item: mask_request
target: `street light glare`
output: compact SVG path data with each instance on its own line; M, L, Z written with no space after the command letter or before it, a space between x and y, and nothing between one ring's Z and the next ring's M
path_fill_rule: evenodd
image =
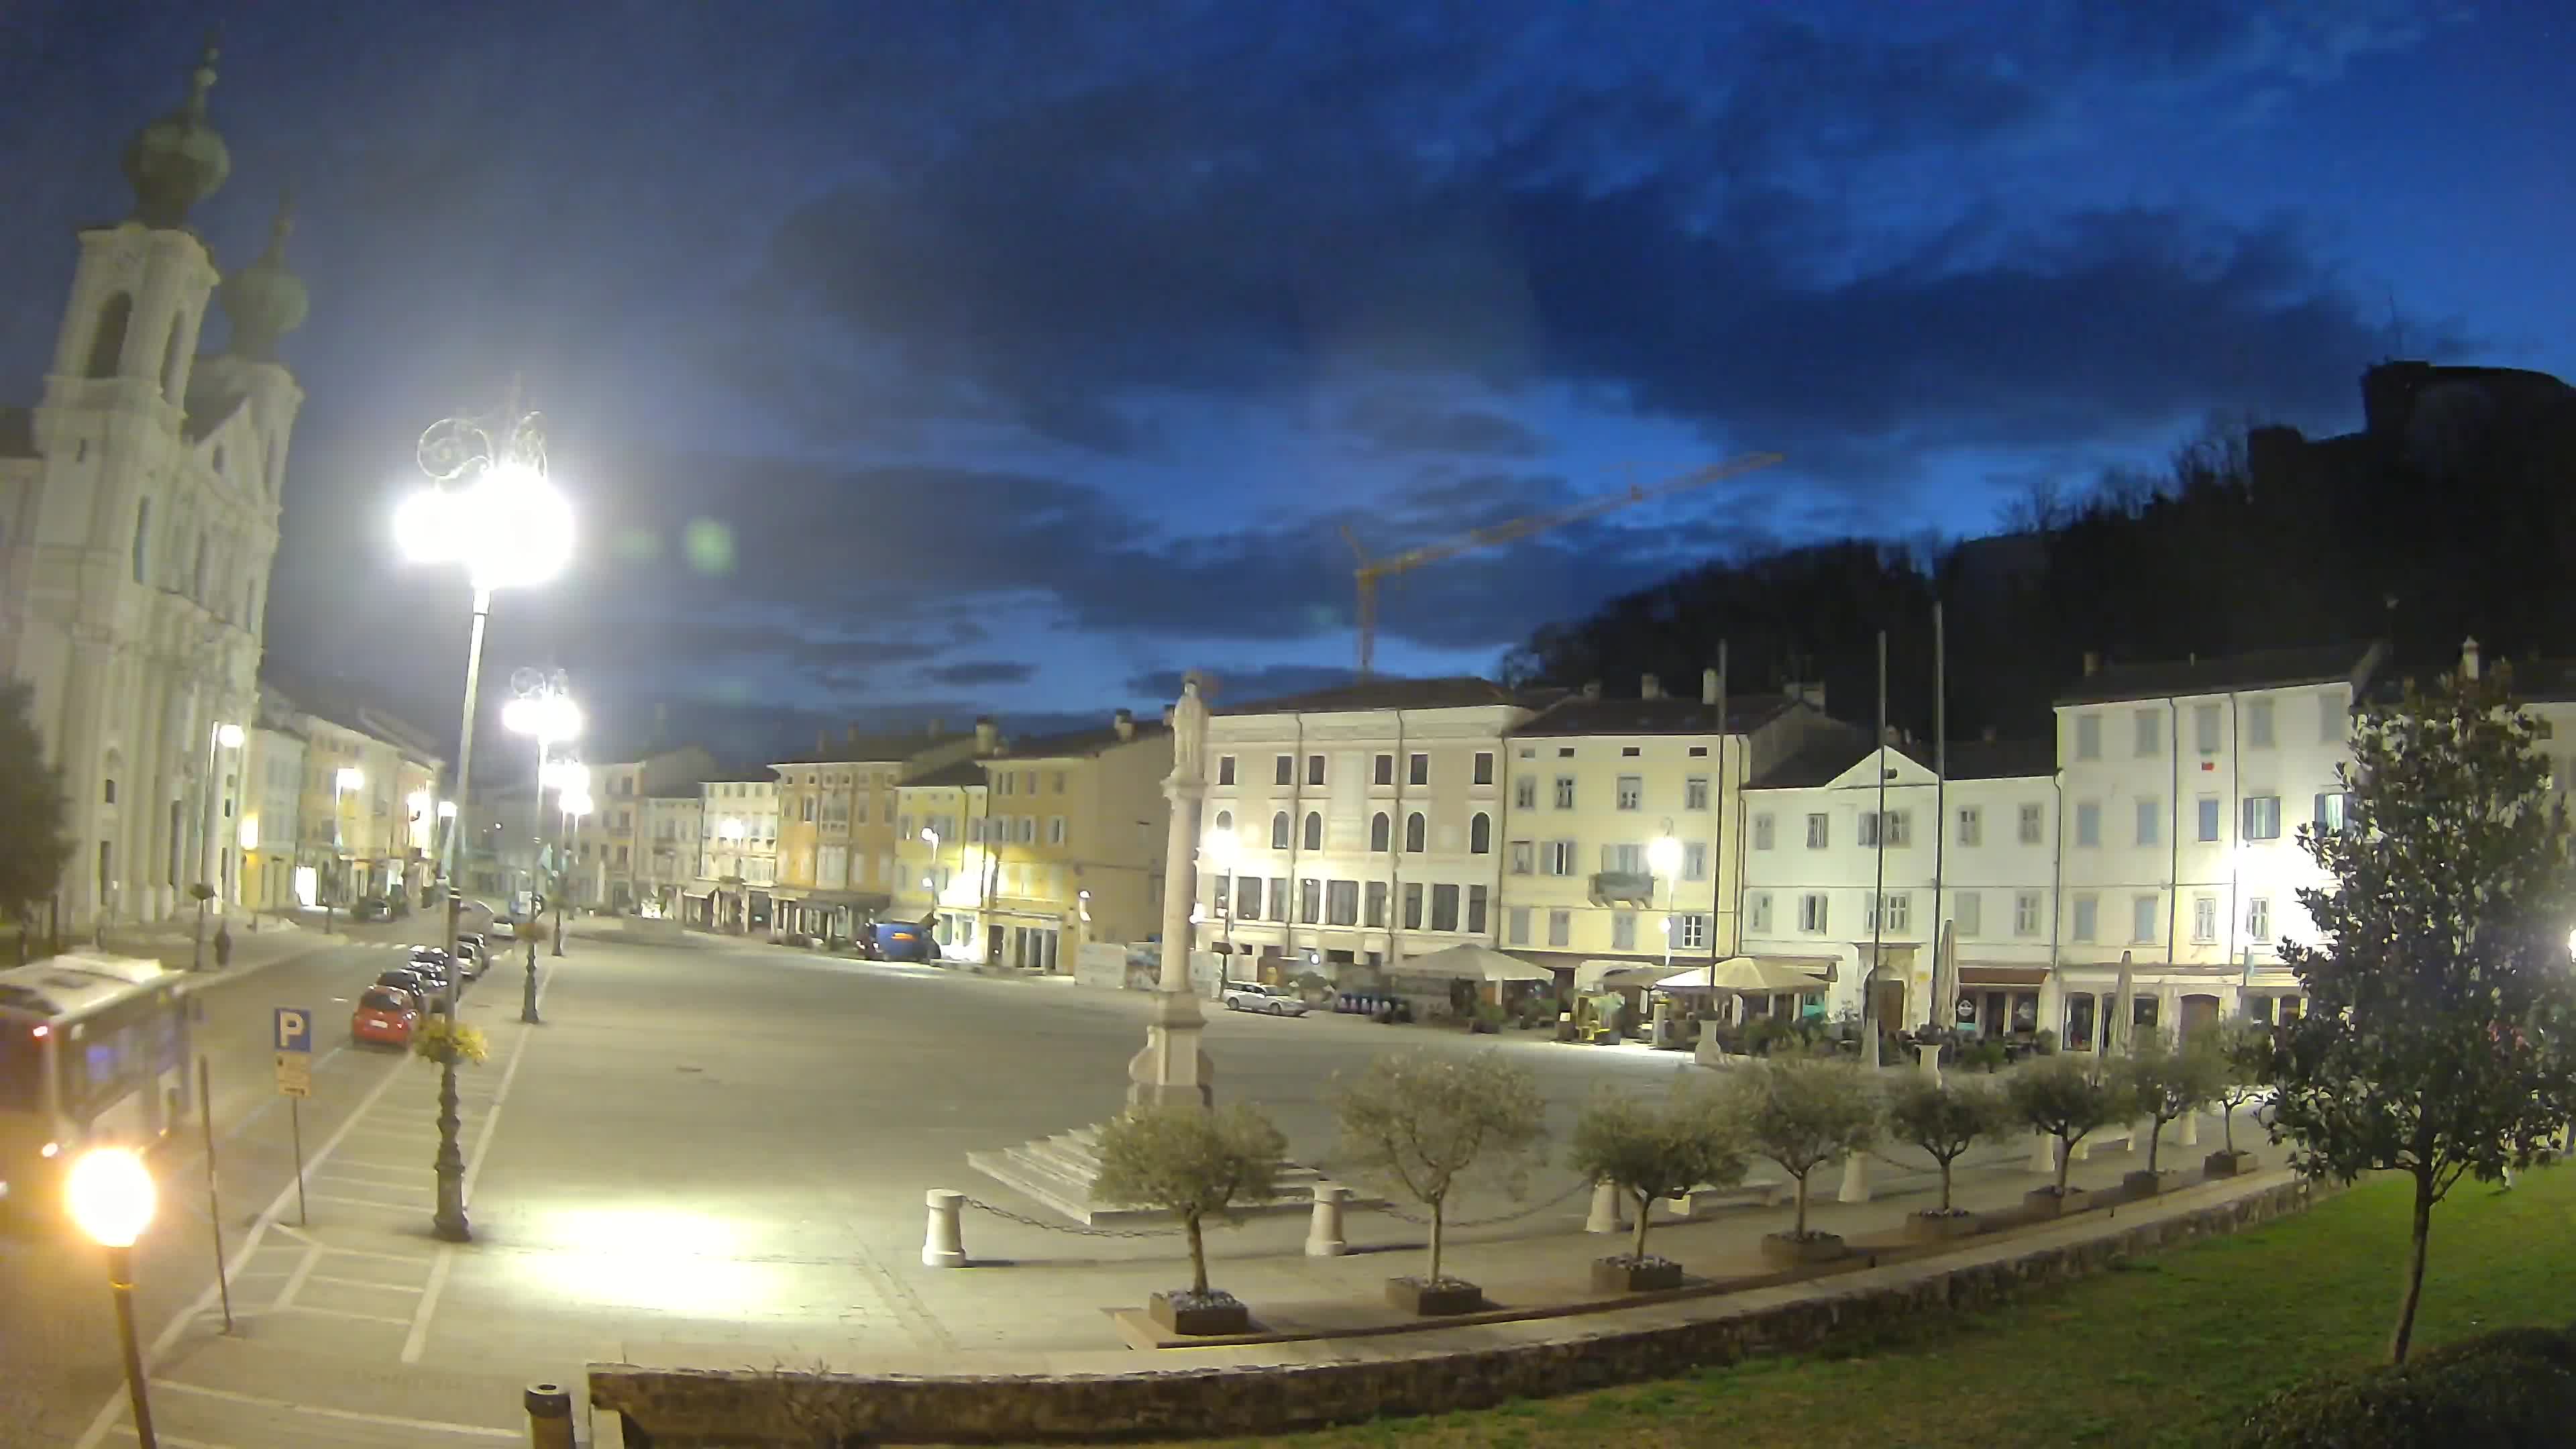
M1681 842L1667 835L1658 838L1649 845L1647 855L1649 866L1655 874L1671 876L1679 865L1682 852Z
M505 706L502 718L505 729L549 742L573 740L580 735L584 721L582 712L573 700L561 694L547 694L514 699Z
M351 791L364 788L364 773L356 767L342 767L336 773L335 782L343 791Z
M216 730L216 741L222 748L229 749L239 748L243 744L245 736L243 729L237 724L225 723L218 726Z
M594 802L585 785L578 788L566 789L560 796L559 805L564 812L575 817L587 816L593 810Z
M458 804L453 800L443 800L438 803L437 812L438 816L443 819L452 819L458 815Z
M406 557L416 563L455 563L465 566L478 591L530 587L552 580L569 563L575 528L570 501L542 474L524 464L506 463L484 470L472 484L459 488L428 488L411 496L396 510L395 536Z
M1202 843L1202 853L1209 862L1220 869L1230 870L1238 858L1240 846L1237 837L1229 830L1209 834Z
M131 1248L152 1218L157 1200L157 1187L140 1157L127 1148L102 1148L86 1153L74 1162L66 1182L67 1210L82 1231L100 1245L112 1248Z

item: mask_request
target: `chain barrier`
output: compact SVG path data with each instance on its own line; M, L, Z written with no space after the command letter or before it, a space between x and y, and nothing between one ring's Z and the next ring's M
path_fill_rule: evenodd
M1498 1215L1476 1219L1446 1221L1443 1227L1451 1229L1462 1229L1496 1225L1525 1218L1562 1204L1579 1194L1589 1192L1595 1184L1588 1178L1575 1180L1568 1188L1551 1198ZM1374 1209L1414 1226L1427 1227L1431 1220L1428 1215L1417 1215L1386 1204Z
M1000 1208L970 1196L963 1198L964 1205L1020 1225L1068 1235L1120 1239L1144 1239L1180 1235L1184 1230L1179 1227L1148 1229L1117 1229L1074 1226L1046 1221Z

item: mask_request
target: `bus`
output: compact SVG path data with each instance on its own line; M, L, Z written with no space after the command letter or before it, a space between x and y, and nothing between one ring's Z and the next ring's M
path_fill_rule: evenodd
M0 973L0 1208L42 1212L57 1197L61 1171L81 1149L111 1145L146 1149L179 1130L193 1105L189 1073L192 1008L184 974L163 968L157 961L77 951Z

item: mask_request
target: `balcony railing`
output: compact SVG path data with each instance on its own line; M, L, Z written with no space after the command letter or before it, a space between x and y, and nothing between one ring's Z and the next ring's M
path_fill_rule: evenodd
M1628 902L1651 905L1654 888L1654 877L1649 872L1601 871L1591 877L1590 896L1597 902Z

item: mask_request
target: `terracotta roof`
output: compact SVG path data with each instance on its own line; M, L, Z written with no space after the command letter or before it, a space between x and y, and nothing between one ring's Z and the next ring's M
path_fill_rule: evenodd
M821 749L806 752L778 762L782 765L816 765L900 763L931 749L972 739L972 732L951 732L936 734L921 732L900 732L827 740Z
M1946 747L1946 779L1967 780L2053 776L2056 769L2054 740L1995 740L1951 740ZM1867 730L1854 728L1811 743L1750 781L1751 789L1816 788L1833 781L1872 753ZM1936 751L1930 741L1916 740L1892 747L1895 752L1931 771Z
M2377 661L2381 645L2343 644L2259 651L2178 661L2104 666L2062 690L2054 702L2063 705L2221 693L2352 680Z
M1695 697L1644 699L1586 699L1578 696L1561 700L1509 733L1518 736L1551 736L1717 734L1717 707ZM1754 694L1727 699L1727 734L1745 734L1787 711L1795 703L1788 695Z
M1134 720L1132 736L1122 737L1115 725L1008 742L1000 755L988 758L1020 760L1083 757L1092 756L1123 744L1140 742L1168 734L1170 726L1159 720Z
M770 766L755 766L751 767L722 768L704 777L701 784L740 783L777 783L774 768Z
M919 775L905 778L899 782L899 787L931 787L948 788L983 785L986 781L980 760L970 758L950 763Z
M1447 708L1523 704L1521 696L1499 684L1473 676L1429 679L1383 679L1212 708L1214 715L1244 715Z

